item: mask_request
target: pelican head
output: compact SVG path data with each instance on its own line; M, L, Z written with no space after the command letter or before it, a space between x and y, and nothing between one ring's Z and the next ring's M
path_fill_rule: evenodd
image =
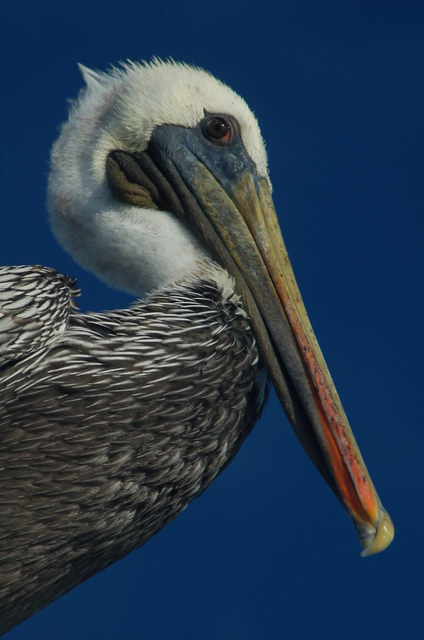
M84 268L89 269L111 285L140 295L195 279L209 279L239 295L250 320L263 359L278 396L301 443L354 522L366 555L380 551L390 544L394 533L391 520L382 506L363 461L305 311L282 238L272 199L265 148L257 121L241 97L206 72L180 63L155 61L150 64L127 64L106 74L81 68L86 83L53 149L48 199L52 229L60 242Z
M206 153L209 162L233 162L233 167L221 166L221 173L228 179L227 170L237 173L242 156L253 165L260 176L267 180L267 160L264 145L256 119L242 98L205 71L181 64L156 61L149 65L129 64L114 70L109 74L96 72L79 65L86 83L53 149L48 194L51 226L57 238L78 262L111 285L137 295L142 295L163 286L171 286L204 268L211 269L211 252L186 222L172 211L162 192L151 193L152 185L144 186L125 178L125 168L119 169L119 163L128 163L131 154L139 154L165 144L181 166L176 170L190 172L197 152ZM225 140L204 136L212 114L231 114L231 138L237 127L238 147L230 154L215 153L218 149L225 146ZM153 142L156 135L162 140ZM184 147L184 158L179 156Z

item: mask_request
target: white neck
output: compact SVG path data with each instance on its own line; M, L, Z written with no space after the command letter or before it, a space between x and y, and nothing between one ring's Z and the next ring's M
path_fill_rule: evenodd
M62 204L62 215L52 218L52 228L58 240L81 266L92 272L109 285L139 296L161 287L166 287L203 274L212 268L211 260L196 238L180 221L170 214L163 211L144 209L119 203L110 196L108 205L102 207L102 211L77 219L73 214L74 201L69 205L65 200Z

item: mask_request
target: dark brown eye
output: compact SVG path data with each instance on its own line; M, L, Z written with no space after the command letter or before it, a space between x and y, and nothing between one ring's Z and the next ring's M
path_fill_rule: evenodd
M212 141L216 141L224 144L229 142L232 138L232 128L230 124L224 117L220 116L211 116L204 120L203 130L204 134L208 138Z

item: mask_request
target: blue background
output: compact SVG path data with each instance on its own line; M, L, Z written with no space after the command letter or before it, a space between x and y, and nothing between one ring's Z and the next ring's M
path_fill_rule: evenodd
M42 263L79 278L82 310L110 309L128 304L129 298L106 287L78 267L56 244L47 225L44 200L49 151L67 111L66 100L75 96L82 85L76 62L101 70L120 60L170 56L205 67L240 93L256 113L266 140L277 211L306 306L366 461L381 498L394 519L397 534L393 546L379 556L361 560L354 528L299 446L275 397L235 461L202 497L144 547L81 586L11 632L7 640L74 638L224 640L424 638L423 515L423 422L422 401L423 321L424 5L417 1L269 2L120 1L2 2L0 44L1 76L1 206L0 263L6 264Z

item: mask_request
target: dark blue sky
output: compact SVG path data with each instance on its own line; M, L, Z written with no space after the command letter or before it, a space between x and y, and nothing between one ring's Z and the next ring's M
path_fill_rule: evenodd
M78 277L83 311L125 306L130 298L109 289L81 270L57 245L48 228L44 203L49 150L67 110L66 99L75 97L82 84L76 62L101 69L120 60L169 56L205 67L240 93L255 111L267 143L276 208L306 306L376 487L396 526L396 541L384 554L363 560L353 526L298 444L275 398L230 468L174 522L141 549L84 584L11 632L7 640L105 639L183 640L371 639L424 637L423 517L424 439L422 408L423 332L424 4L405 0L324 2L284 1L145 2L141 0L50 2L2 2L0 24L1 96L1 209L0 260L1 264L41 263Z

